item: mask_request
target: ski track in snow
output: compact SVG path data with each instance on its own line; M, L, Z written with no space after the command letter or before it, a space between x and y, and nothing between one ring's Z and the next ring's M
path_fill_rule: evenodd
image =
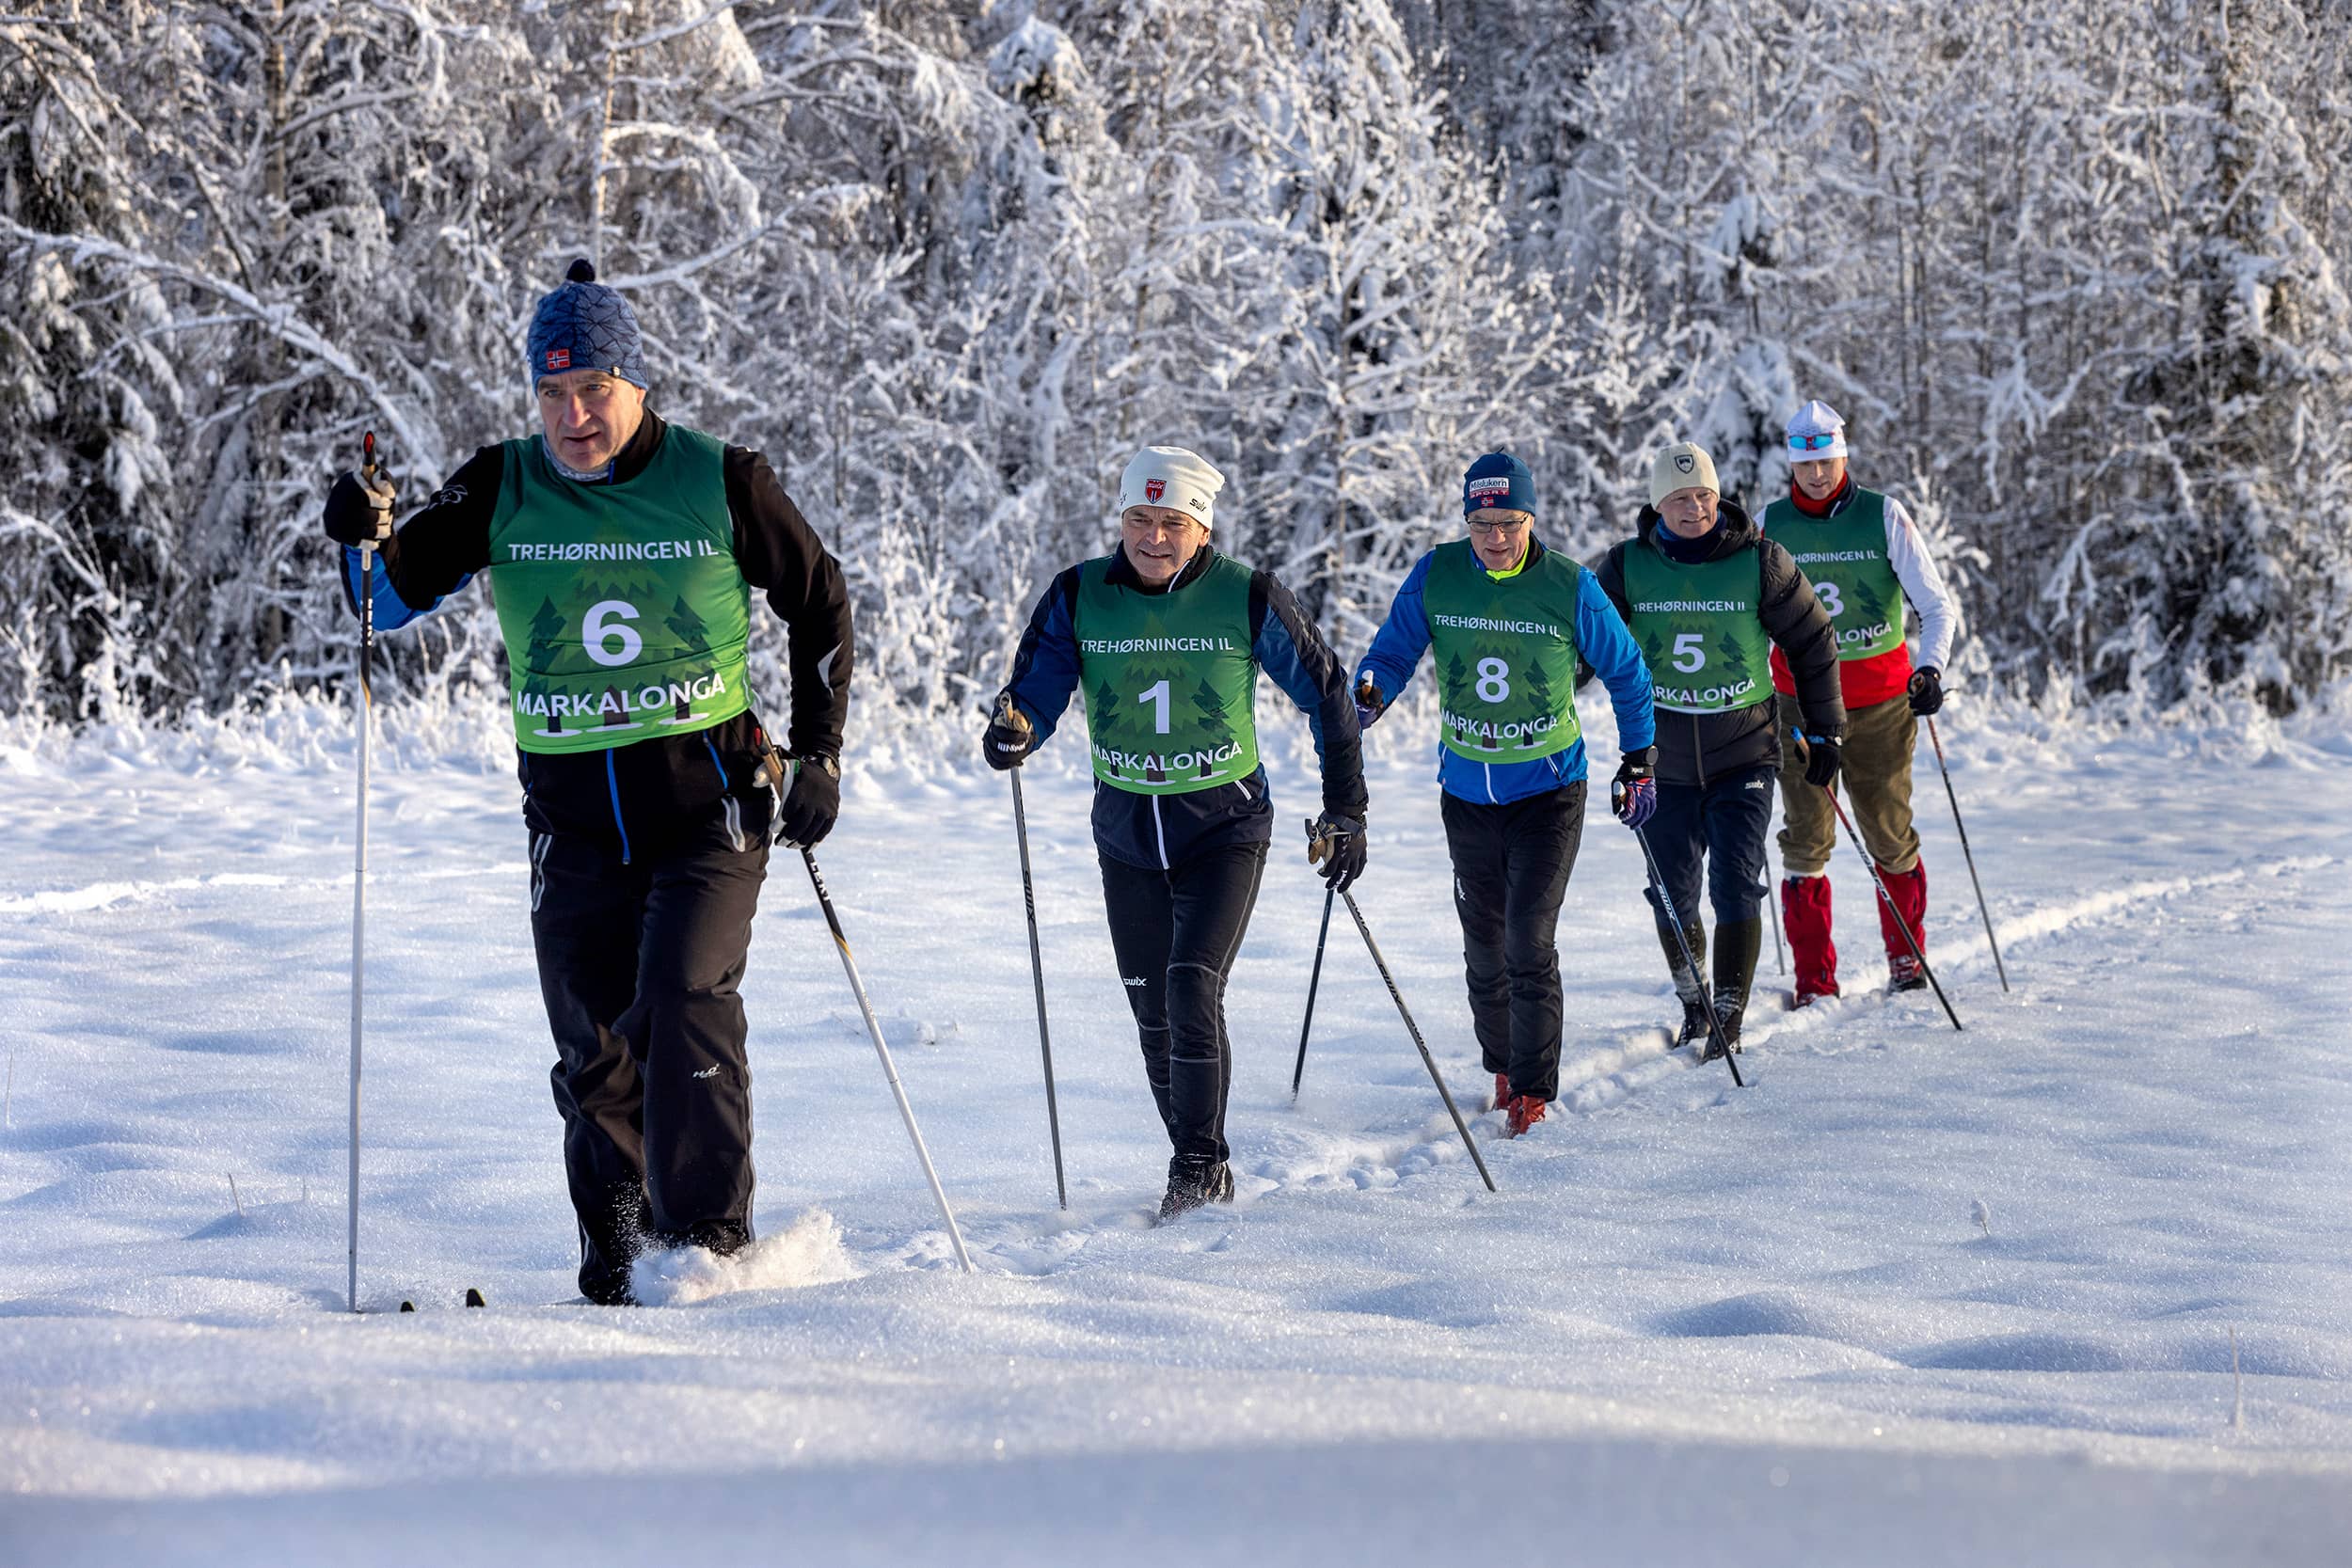
M135 787L139 771L41 763L0 770L0 957L12 1023L0 1152L0 1534L42 1562L247 1561L334 1531L356 1561L402 1561L455 1539L516 1562L676 1544L654 1521L697 1518L704 1544L755 1557L787 1527L813 1560L1137 1560L1417 1561L1492 1525L1497 1477L1539 1463L1597 1556L1687 1562L2316 1561L2352 1533L2351 1069L2312 1017L2341 1017L2345 862L2310 849L2352 832L2352 766L2308 750L2291 809L2251 817L2234 768L2150 765L2115 741L2008 785L1986 769L2015 743L1947 735L2015 993L2002 996L1941 800L1920 794L1932 890L1931 958L1968 1029L1955 1036L1929 993L1885 998L1868 881L1835 861L1847 996L1795 1015L1773 1011L1769 943L1736 1090L1724 1068L1665 1050L1666 987L1629 839L1596 813L1562 919L1569 1013L1560 1101L1529 1138L1503 1141L1469 1032L1434 790L1421 758L1375 773L1375 847L1359 897L1502 1190L1486 1195L1353 931L1334 926L1299 1103L1288 1089L1320 890L1273 868L1233 983L1235 1205L1152 1224L1164 1157L1102 926L1081 775L1038 770L1029 792L1072 1211L1056 1211L1009 816L997 780L859 772L823 859L866 983L981 1272L960 1276L795 862L773 862L749 976L764 1242L746 1258L648 1259L663 1307L614 1312L577 1304L510 781L427 768L385 777L372 843L365 1302L415 1317L341 1314L349 798L294 768ZM1277 756L1278 806L1312 793Z

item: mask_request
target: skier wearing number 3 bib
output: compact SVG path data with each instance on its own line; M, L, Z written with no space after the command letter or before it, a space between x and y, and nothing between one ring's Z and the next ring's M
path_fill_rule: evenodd
M324 528L344 548L346 594L372 579L374 626L389 629L419 619L482 571L489 574L507 657L530 856L532 925L540 982L559 1057L551 1071L580 1244L580 1289L594 1303L627 1303L630 1262L640 1249L692 1243L729 1253L752 1239L751 1100L740 983L771 838L811 845L828 832L838 808L837 767L851 665L850 610L842 573L759 454L664 420L647 409L641 334L629 305L581 260L533 313L526 361L543 434L481 449L394 533L389 481L346 472L327 498ZM763 737L749 703L746 655L754 587L787 626L791 679L790 751L801 763L780 807L754 776ZM384 571L362 578L358 544L374 541Z
M1308 716L1321 765L1323 811L1316 829L1334 847L1326 882L1343 891L1364 870L1366 798L1357 719L1341 668L1288 589L1272 576L1218 552L1209 541L1223 474L1194 451L1151 446L1130 459L1120 484L1120 547L1060 572L1039 599L981 743L984 760L1000 770L1017 766L1053 733L1073 692L1082 695L1094 778L1092 827L1114 951L1138 1034L1149 1084L1172 1149L1161 1218L1233 1197L1225 1119L1232 1060L1223 1005L1227 980L1253 911L1275 820L1254 728L1254 693L1262 671Z
M1628 788L1625 819L1637 828L1654 805L1652 706L1647 670L1626 627L1589 570L1534 538L1535 498L1531 470L1507 451L1479 457L1465 475L1463 505L1469 538L1438 546L1409 572L1358 673L1359 719L1368 726L1402 692L1426 651L1433 657L1440 706L1438 778L1475 1033L1510 1137L1526 1132L1556 1096L1565 1012L1554 934L1565 892L1581 842L1586 799L1586 759L1574 694L1580 659L1602 674L1610 692Z
M1765 843L1781 752L1769 655L1783 650L1792 673L1809 751L1805 778L1818 786L1834 780L1846 722L1831 619L1785 548L1762 537L1743 510L1720 497L1712 458L1693 443L1667 447L1653 463L1649 505L1638 516L1636 537L1612 546L1597 575L1644 652L1654 682L1660 750L1657 814L1648 834L1661 877L1684 928L1681 942L1650 891L1660 941L1685 1011L1677 1045L1704 1039L1709 1058L1717 1053L1708 1012L1736 1050L1761 941ZM1712 989L1681 960L1686 942L1693 963L1706 963L1707 940L1698 912L1702 877L1716 917Z
M1761 520L1765 535L1787 548L1812 583L1836 627L1840 684L1850 721L1842 770L1859 832L1918 947L1925 950L1926 872L1912 817L1911 774L1916 718L1936 714L1943 702L1942 674L1954 637L1956 610L1908 512L1898 499L1856 485L1849 473L1844 420L1828 404L1814 400L1786 427L1792 491L1767 506ZM1786 790L1781 896L1796 970L1795 1006L1839 993L1827 867L1836 841L1834 810L1819 791L1795 787L1793 749L1782 773ZM1880 923L1895 990L1923 989L1928 981L1886 903L1880 901ZM1905 596L1922 617L1916 669L1905 641ZM1778 691L1792 690L1786 660L1775 656L1772 674Z

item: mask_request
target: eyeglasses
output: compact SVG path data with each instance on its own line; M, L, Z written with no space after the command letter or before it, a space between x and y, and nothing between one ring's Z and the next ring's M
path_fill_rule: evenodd
M1496 538L1507 537L1532 528L1532 517L1513 520L1491 522L1467 521L1466 525L1471 532Z
M1788 436L1788 445L1791 450L1808 452L1826 450L1835 447L1842 438L1842 432L1834 432L1825 434L1795 436Z

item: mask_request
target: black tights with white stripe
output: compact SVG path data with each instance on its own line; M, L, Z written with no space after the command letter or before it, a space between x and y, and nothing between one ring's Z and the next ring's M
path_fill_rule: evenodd
M1180 861L1169 869L1145 868L1100 856L1109 928L1124 988L1136 1022L1148 1078L1174 1154L1222 1163L1231 1153L1223 1132L1232 1061L1223 1006L1226 983L1254 907L1268 846L1261 842L1225 846Z

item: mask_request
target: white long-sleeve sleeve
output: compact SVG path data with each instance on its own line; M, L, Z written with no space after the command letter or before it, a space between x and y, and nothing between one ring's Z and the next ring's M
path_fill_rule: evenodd
M1958 627L1958 609L1906 508L1890 495L1883 506L1887 555L1904 591L1920 616L1919 645L1915 666L1945 672Z

